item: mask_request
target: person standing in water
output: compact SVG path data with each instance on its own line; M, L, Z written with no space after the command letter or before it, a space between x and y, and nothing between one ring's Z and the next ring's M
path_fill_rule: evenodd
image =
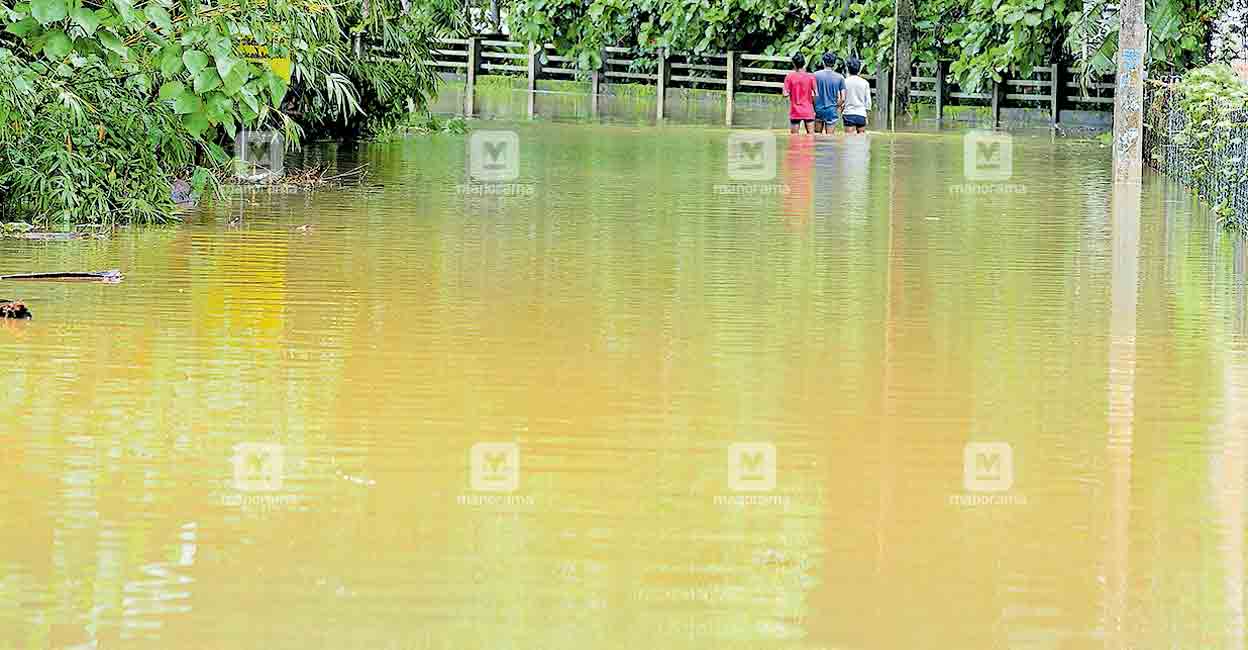
M847 68L849 75L845 80L843 120L847 134L866 134L867 114L871 107L871 89L869 84L863 77L859 76L862 66L861 62L856 58L851 58L847 63Z
M844 105L845 77L835 70L837 59L833 53L825 53L822 58L824 68L814 73L816 82L817 100L815 106L815 133L830 132L834 129L840 112Z
M790 121L790 132L795 134L804 123L806 133L811 133L811 123L815 118L814 101L817 95L815 76L805 71L805 57L799 53L793 56L793 70L785 77L783 85L783 95L789 99L790 105L789 115Z

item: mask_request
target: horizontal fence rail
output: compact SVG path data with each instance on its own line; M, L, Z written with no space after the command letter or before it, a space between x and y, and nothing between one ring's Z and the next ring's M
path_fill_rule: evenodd
M526 78L531 116L534 112L538 78L590 81L591 112L596 115L603 84L634 83L657 87L657 119L663 119L665 98L671 88L708 89L727 93L726 121L732 125L732 104L737 93L777 94L783 90L783 78L792 70L790 57L738 52L690 54L665 51L640 53L629 47L612 46L602 49L600 70L582 70L574 58L560 55L554 45L532 46L524 42L484 37L439 39L429 58L420 62L443 74L467 79L464 114L475 115L474 86L479 75L500 75ZM989 108L993 125L1000 124L1003 108L1027 108L1047 111L1054 126L1060 123L1063 110L1112 111L1114 85L1112 75L1088 76L1071 67L1057 64L1035 68L1029 76L1005 78L976 88L963 88L950 76L948 61L915 63L911 71L910 96L920 103L935 104L937 119L944 119L945 109L954 105ZM887 69L861 75L871 83L876 120L888 125L891 106L891 76ZM371 55L396 60L374 45L368 46Z
M949 74L949 62L943 61L936 63L918 63L912 67L910 96L935 105L938 117L943 117L943 109L950 106L982 106L991 108L993 124L999 124L1002 108L1030 108L1048 110L1052 124L1060 124L1062 110L1076 109L1108 112L1112 110L1114 85L1112 74L1082 78L1076 69L1056 64L1035 68L1028 77L1007 77L1003 81L990 83L985 88L962 89Z

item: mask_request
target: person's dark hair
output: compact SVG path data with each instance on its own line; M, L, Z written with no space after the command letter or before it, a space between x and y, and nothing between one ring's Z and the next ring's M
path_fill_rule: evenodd
M793 64L795 70L804 70L806 62L805 57L800 53L798 53L793 56L792 60Z
M859 74L862 68L862 63L856 58L850 58L847 63L848 70L851 75L855 75Z
M825 53L822 57L822 62L825 67L834 69L836 67L837 59L836 54L830 53Z

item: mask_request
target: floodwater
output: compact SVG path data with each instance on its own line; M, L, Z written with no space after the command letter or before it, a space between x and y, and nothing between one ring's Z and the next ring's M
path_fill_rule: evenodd
M133 229L101 242L0 242L0 272L122 269L122 284L0 283L0 297L27 300L35 320L0 324L0 351L7 366L0 411L0 648L375 649L897 649L1244 648L1248 364L1244 249L1178 188L1150 176L1137 203L1113 194L1107 148L1031 134L1015 137L1010 178L999 147L970 147L988 162L969 166L961 133L811 139L780 134L773 158L765 142L732 159L725 129L540 124L484 125L475 160L469 136L441 135L359 147L312 146L306 153L342 171L367 162L371 175L362 186L314 194L238 194L174 227Z

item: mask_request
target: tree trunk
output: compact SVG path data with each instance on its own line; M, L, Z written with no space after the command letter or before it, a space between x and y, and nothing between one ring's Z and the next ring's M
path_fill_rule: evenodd
M498 0L490 0L489 16L494 34L501 33L501 17L499 4Z
M915 15L915 0L897 0L895 6L895 21L896 29L893 83L894 118L904 115L908 109L910 98L912 59L912 45Z

